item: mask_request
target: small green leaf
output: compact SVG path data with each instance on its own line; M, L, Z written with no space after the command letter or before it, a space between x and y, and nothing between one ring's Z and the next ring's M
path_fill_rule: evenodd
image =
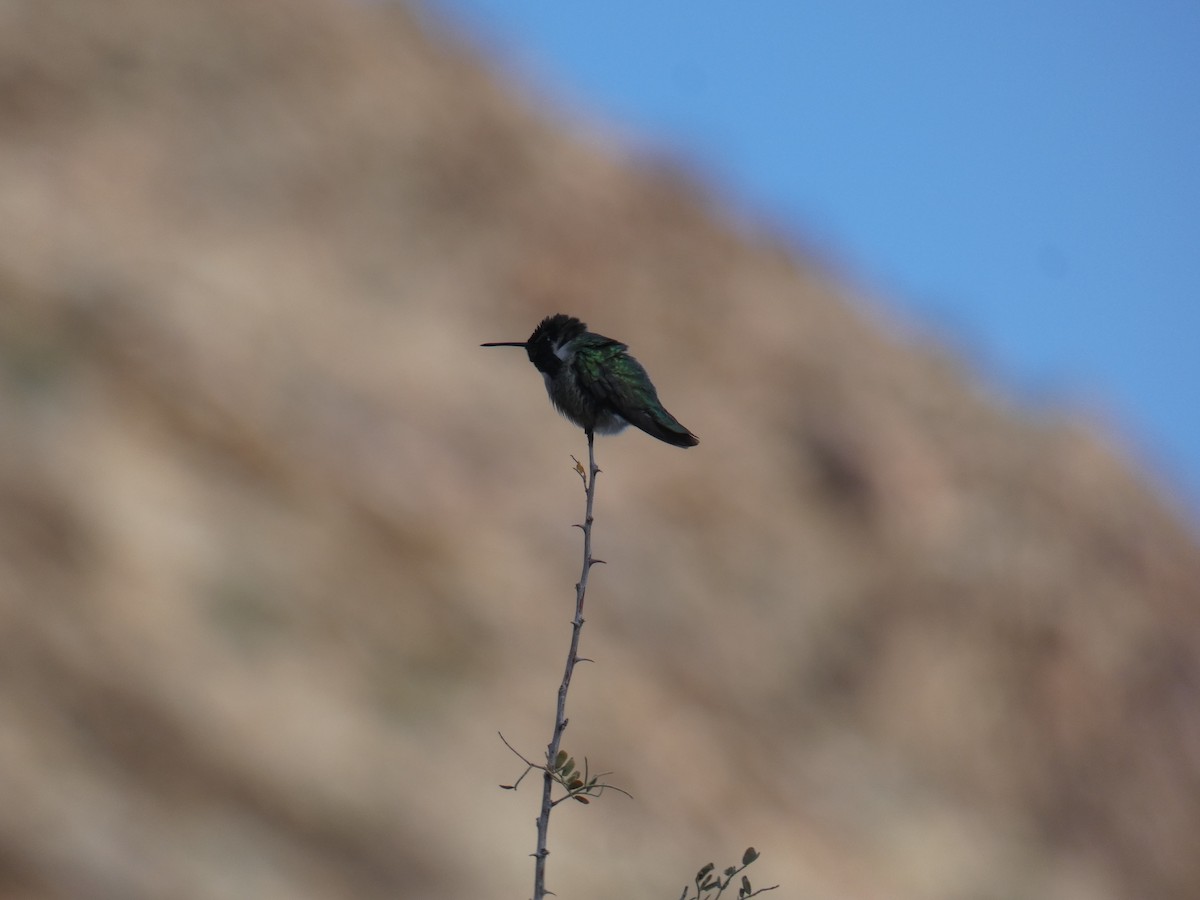
M710 862L700 869L695 876L695 882L698 886L708 874L715 868L715 864Z
M743 875L741 884L742 888L746 895L752 894L752 889L750 880L747 876Z
M555 758L554 767L556 770L561 769L564 763L568 758L568 752L560 749Z
M747 866L754 862L758 858L759 854L753 847L748 847L743 855L742 862L742 866Z
M737 873L737 867L731 866L726 868L723 872L724 876L731 877Z

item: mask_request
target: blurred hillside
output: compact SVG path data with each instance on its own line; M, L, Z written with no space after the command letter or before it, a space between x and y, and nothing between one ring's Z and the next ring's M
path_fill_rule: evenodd
M565 746L635 795L559 811L551 825L550 885L561 898L673 897L704 861L730 862L750 843L765 854L751 874L794 898L1193 898L1200 869L1200 558L1196 538L1104 442L1076 424L1035 419L984 393L960 363L888 331L820 270L768 239L737 230L678 174L635 164L532 108L432 24L390 4L12 0L0 6L0 790L0 896L10 899L528 897L537 789L497 790L521 772L496 731L534 758L548 739L578 569L582 493L569 456L585 451L582 434L552 413L537 375L520 351L478 350L481 340L523 340L543 314L564 310L633 345L671 409L702 441L685 453L635 432L601 441L594 569L582 649Z

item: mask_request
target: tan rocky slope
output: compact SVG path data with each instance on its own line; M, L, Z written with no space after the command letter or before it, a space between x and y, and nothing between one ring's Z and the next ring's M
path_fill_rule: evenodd
M496 790L520 772L496 731L534 757L544 745L569 630L582 495L569 456L584 451L582 435L550 411L537 375L518 351L479 351L479 341L524 338L543 314L563 310L629 342L701 445L684 453L636 433L602 441L594 575L567 747L635 795L558 811L551 831L550 885L560 897L673 897L703 861L730 862L751 842L765 854L753 873L793 898L1190 898L1200 874L1200 552L1194 539L1128 466L1082 428L1028 416L984 392L961 364L884 331L829 277L778 243L734 227L693 187L669 171L639 167L533 109L434 27L386 4L19 0L0 5L0 798L0 896L18 898L528 897L536 792Z

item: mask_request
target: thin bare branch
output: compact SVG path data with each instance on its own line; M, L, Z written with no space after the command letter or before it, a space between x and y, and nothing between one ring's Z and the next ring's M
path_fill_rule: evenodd
M584 622L583 611L590 568L598 561L591 557L591 544L596 476L600 471L595 462L594 435L589 429L587 433L589 462L587 469L574 457L575 469L583 482L586 494L585 517L580 527L583 533L583 559L580 578L576 586L576 603L575 616L572 622L572 636L562 681L558 690L554 730L547 748L541 807L537 822L537 848L535 854L535 879L533 900L544 900L548 893L545 887L545 863L548 855L547 842L550 814L557 801L552 800L552 789L555 782L555 761L558 756L563 733L567 726L566 701L575 665L581 660L578 654L581 631ZM582 792L570 792L566 795L579 799Z

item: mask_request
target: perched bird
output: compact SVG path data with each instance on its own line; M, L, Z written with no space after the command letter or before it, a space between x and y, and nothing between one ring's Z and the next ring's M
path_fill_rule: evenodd
M627 352L627 345L613 339L587 331L585 323L562 313L544 318L526 342L484 342L483 347L512 346L525 348L530 360L542 375L551 401L557 410L587 433L616 434L631 424L654 437L678 447L694 447L699 439L672 416L659 401L656 390L643 366Z

